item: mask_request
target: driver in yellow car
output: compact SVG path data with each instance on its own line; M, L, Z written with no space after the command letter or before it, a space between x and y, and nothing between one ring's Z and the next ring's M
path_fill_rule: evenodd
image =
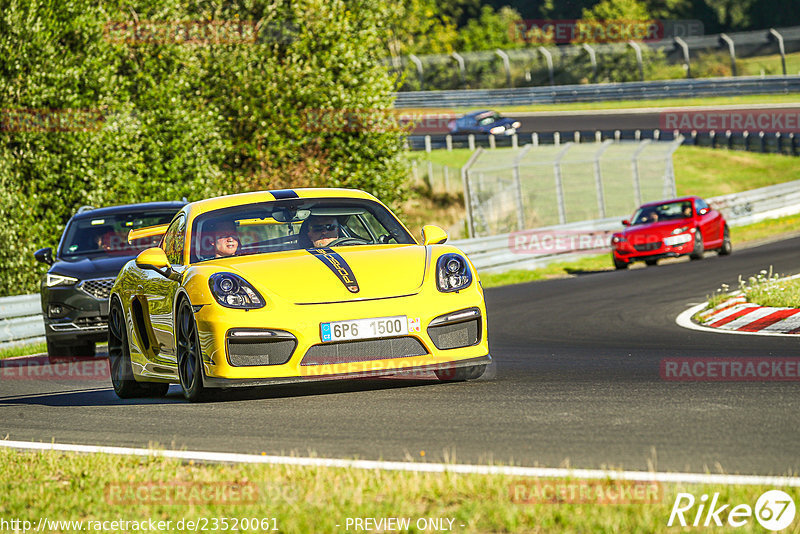
M314 247L319 248L323 248L340 237L338 220L334 217L318 216L312 216L307 219L307 237Z

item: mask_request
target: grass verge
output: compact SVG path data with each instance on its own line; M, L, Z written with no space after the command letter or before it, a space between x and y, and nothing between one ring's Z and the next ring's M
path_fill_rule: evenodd
M24 356L33 354L46 353L47 350L46 343L37 343L35 344L19 346L0 350L0 359L2 359L20 356Z
M514 503L516 488L540 482L570 484L576 481L551 479L525 479L500 475L448 474L271 465L246 465L196 464L158 457L140 458L100 454L82 455L73 453L27 452L0 449L0 467L5 475L0 483L4 497L0 505L3 519L24 519L36 525L42 516L51 521L82 521L86 531L90 521L171 521L171 527L162 530L176 533L178 520L208 521L209 530L214 518L249 518L268 519L268 529L284 532L345 532L348 518L410 518L410 532L436 531L416 523L421 519L452 520L452 530L462 532L661 532L675 529L666 526L677 494L684 491L698 497L719 492L718 502L755 506L758 496L773 487L663 484L659 493L645 503L627 504L581 503ZM742 532L754 532L760 529L753 516ZM186 504L177 487L196 500L194 504ZM796 502L800 496L798 488L784 489ZM103 530L136 532L131 528L115 528L108 523ZM46 530L68 532L76 528L51 528Z

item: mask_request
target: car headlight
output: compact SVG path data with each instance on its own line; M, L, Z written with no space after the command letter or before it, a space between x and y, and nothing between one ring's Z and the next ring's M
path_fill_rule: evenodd
M53 273L47 273L46 278L46 283L47 287L62 286L67 286L74 285L78 280L77 278L61 275Z
M211 292L220 305L231 308L244 309L254 309L261 308L266 304L263 298L255 289L252 285L236 274L223 272L214 274L209 277L209 285Z
M502 134L505 130L505 126L497 126L490 129L490 133L494 135Z
M627 240L623 237L618 235L614 235L613 237L612 235L611 242L613 244L617 244L625 241Z
M515 121L512 125L513 128L517 129L521 127L521 122L517 121Z
M461 290L466 288L471 284L472 278L472 274L466 259L458 254L452 253L441 255L437 262L437 286L440 292L452 292Z
M686 232L689 228L688 226L684 226L684 227L677 228L672 231L671 234L674 235L680 234Z

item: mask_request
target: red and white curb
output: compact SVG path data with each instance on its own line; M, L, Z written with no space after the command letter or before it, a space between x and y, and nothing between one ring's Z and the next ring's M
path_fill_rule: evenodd
M744 296L736 296L699 315L700 325L691 319L698 313L706 308L707 302L692 307L680 314L676 320L679 325L689 329L727 333L784 336L795 336L800 335L800 308L767 307L747 302Z

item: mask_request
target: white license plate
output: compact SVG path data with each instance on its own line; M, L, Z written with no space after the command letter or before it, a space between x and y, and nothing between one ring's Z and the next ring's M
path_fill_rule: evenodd
M383 317L341 321L320 323L321 341L326 342L362 339L381 338L407 335L409 331L409 319L405 315L399 316ZM416 319L416 326L420 320Z

